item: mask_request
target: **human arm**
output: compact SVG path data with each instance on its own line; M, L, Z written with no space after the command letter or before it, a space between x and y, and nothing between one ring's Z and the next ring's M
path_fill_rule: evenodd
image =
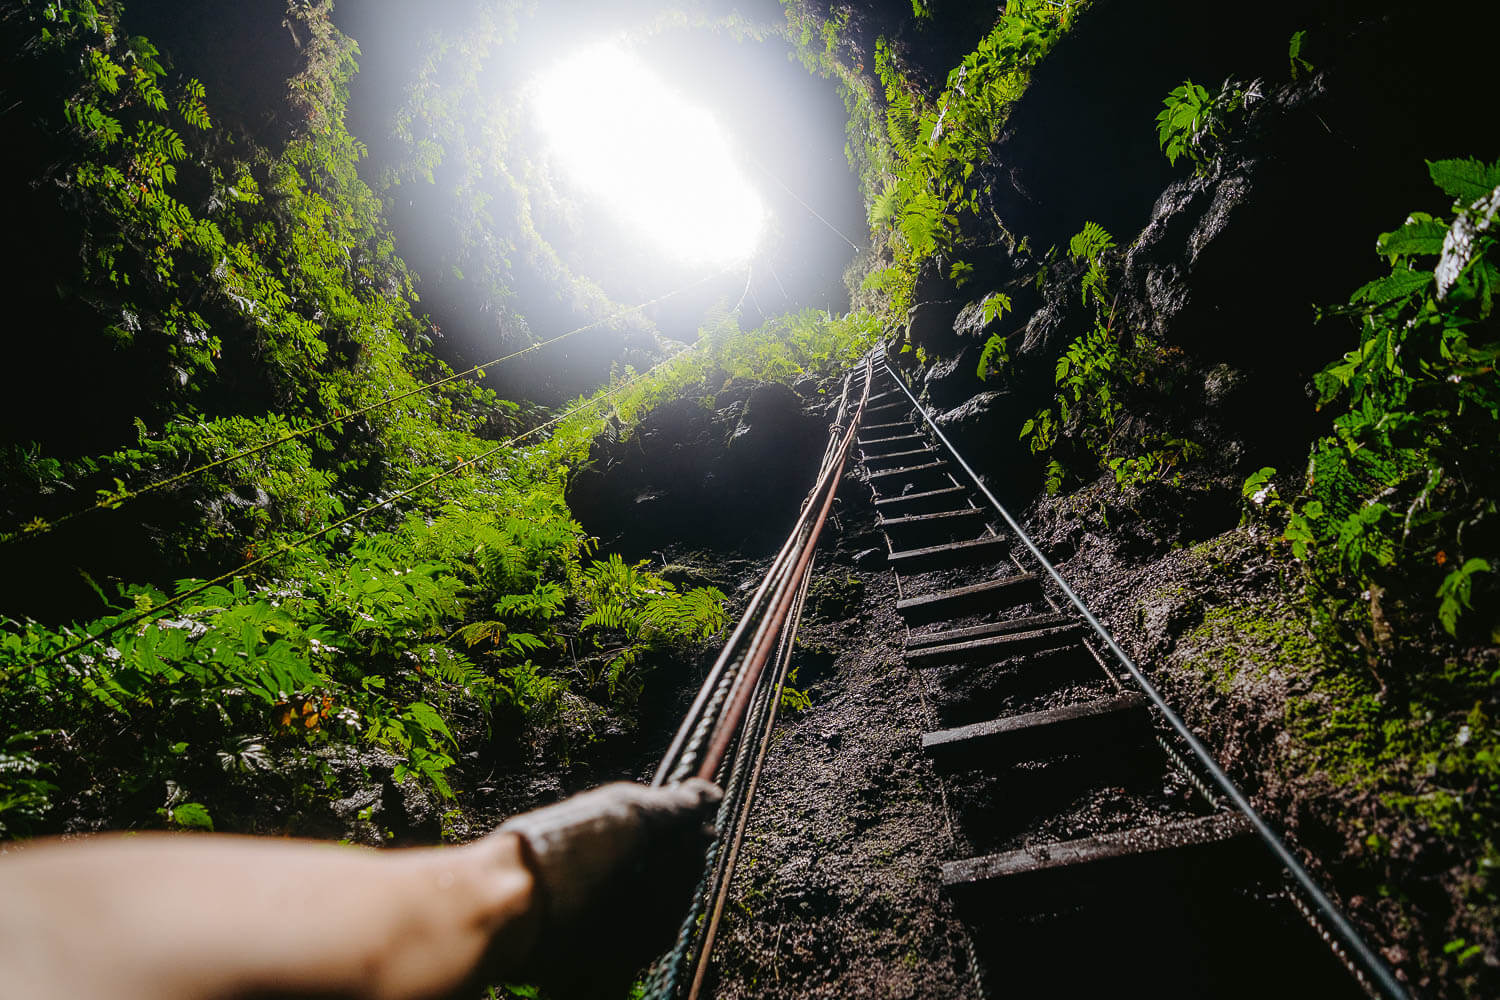
M36 844L0 860L0 996L188 1000L236 997L369 997L394 1000L465 995L481 982L551 977L568 990L578 973L560 959L571 938L598 919L611 918L642 877L681 881L675 870L702 866L702 823L718 792L702 782L689 788L654 790L627 785L608 786L522 817L479 841L460 847L377 851L308 842L225 836L107 835L75 843ZM697 843L697 861L683 855L682 843ZM643 964L650 953L623 958ZM676 862L659 848L674 846Z

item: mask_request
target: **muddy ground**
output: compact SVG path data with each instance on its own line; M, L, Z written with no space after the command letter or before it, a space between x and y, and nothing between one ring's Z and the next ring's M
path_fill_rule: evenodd
M970 998L978 995L970 974L966 932L939 894L939 864L953 856L953 841L937 777L921 752L921 734L929 725L919 676L902 661L904 629L895 612L895 577L883 568L884 547L874 529L868 486L851 473L840 487L838 539L824 542L799 640L796 687L810 695L811 708L784 716L771 746L714 961L717 998Z
M1194 893L1167 891L1159 904L1126 902L1124 914L1030 927L966 925L938 887L941 863L958 858L1163 823L1212 811L1176 769L1164 768L1154 753L1122 754L1101 774L1097 760L1083 760L1088 780L1067 782L1056 764L1037 773L939 775L921 750L922 732L1110 692L1115 687L1083 651L1058 651L1039 672L1004 663L945 678L943 670L913 670L903 660L904 625L895 613L896 587L874 525L867 485L851 473L841 489L840 535L821 554L810 613L802 628L797 683L811 698L811 708L784 717L774 739L714 959L715 997L791 997L965 998L1032 994L1032 988L1076 996L1082 969L1070 969L1069 951L1087 941L1106 981L1143 982L1136 941L1110 952L1109 920L1155 921L1190 963L1172 979L1173 996L1194 996L1193 964L1208 984L1258 949L1244 947L1250 937L1279 952L1283 979L1296 965L1295 983L1344 995L1351 987L1287 907L1249 891L1227 900L1184 907ZM1066 571L1079 577L1086 600L1099 593L1102 609L1144 650L1143 611L1165 605L1178 583L1209 572L1202 560L1145 560L1130 568L1086 545L1073 545ZM1056 677L1065 669L1078 681L1033 692L1004 681L1024 673ZM1256 726L1213 726L1211 735L1228 739L1272 738L1267 717ZM1182 620L1168 610L1153 618L1157 638ZM1044 531L1060 530L1044 506L1038 519ZM1030 935L1025 954L1016 955L1016 935ZM1203 699L1175 690L1196 710Z

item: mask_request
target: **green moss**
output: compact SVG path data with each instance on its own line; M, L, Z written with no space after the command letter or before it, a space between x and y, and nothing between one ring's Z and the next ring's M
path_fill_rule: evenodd
M1227 694L1242 676L1263 677L1278 669L1291 673L1318 669L1325 661L1324 651L1317 637L1285 610L1267 601L1211 608L1204 615L1201 623L1181 638L1180 646L1186 650L1188 661L1210 679L1219 691ZM1188 589L1179 585L1172 593L1188 598Z
M1211 609L1179 641L1178 656L1189 670L1196 670L1224 695L1244 688L1277 670L1287 677L1291 695L1286 699L1278 766L1287 777L1322 776L1334 793L1319 811L1350 834L1349 858L1368 872L1380 895L1401 901L1417 897L1418 885L1404 869L1413 853L1428 853L1438 839L1459 895L1455 926L1468 930L1492 925L1500 892L1500 855L1495 831L1500 828L1500 718L1496 692L1500 674L1491 654L1477 658L1450 657L1432 669L1407 673L1400 685L1380 683L1365 650L1341 643L1332 627L1321 623L1306 600L1260 600ZM1190 589L1174 585L1153 594L1155 600L1190 601ZM1264 693L1242 691L1241 697L1264 701ZM1218 553L1201 553L1216 563ZM1356 802L1359 816L1346 812Z
M856 615L863 600L864 590L864 581L851 575L840 576L817 576L809 587L808 604L812 620L831 623L845 620Z

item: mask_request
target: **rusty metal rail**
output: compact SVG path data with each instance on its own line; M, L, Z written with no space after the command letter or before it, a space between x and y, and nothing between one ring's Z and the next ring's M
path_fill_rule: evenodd
M873 374L873 360L865 360L857 402L850 403L855 374L846 375L818 475L792 529L716 659L654 775L653 786L679 782L693 775L718 782L726 792L716 823L720 838L707 859L704 875L673 949L653 966L644 995L652 1000L668 1000L678 995L690 965L693 969L689 997L697 997L703 988L711 952L774 723L811 574L813 558L863 417Z

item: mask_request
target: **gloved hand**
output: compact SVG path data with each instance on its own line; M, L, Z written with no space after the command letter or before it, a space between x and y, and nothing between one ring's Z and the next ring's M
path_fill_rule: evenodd
M716 834L711 823L723 793L714 784L695 778L676 786L655 789L624 782L609 784L504 822L499 831L520 836L523 857L535 880L540 923L533 954L525 966L528 977L558 996L609 999L624 996L633 975L672 945L703 869L706 853Z

